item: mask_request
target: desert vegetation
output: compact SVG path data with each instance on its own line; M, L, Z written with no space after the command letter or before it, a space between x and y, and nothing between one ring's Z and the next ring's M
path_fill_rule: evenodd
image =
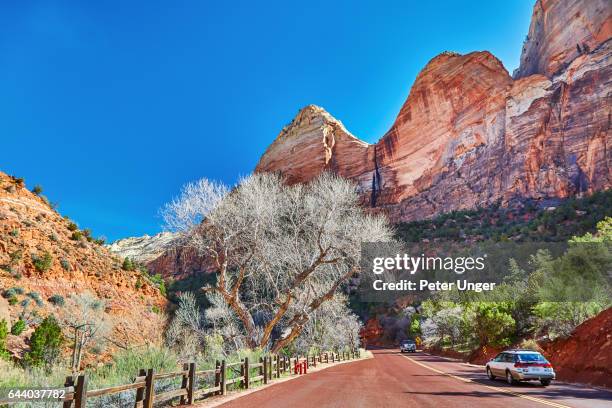
M604 190L582 198L573 198L544 205L533 200L528 200L512 203L504 208L498 203L488 207L445 213L431 219L398 224L396 230L397 238L405 242L440 241L470 242L487 240L498 241L510 240L518 242L550 241L555 242L564 242L574 236L594 231L598 222L608 216L612 216L612 190Z
M540 250L531 256L526 269L521 268L516 261L511 260L508 266L510 273L502 284L496 287L494 291L468 295L452 292L432 298L421 305L421 334L426 344L435 347L448 347L461 351L469 351L482 346L503 347L516 343L525 338L545 341L568 336L580 323L612 306L612 289L608 274L612 265L612 218L608 217L598 223L596 234L587 233L569 240L567 250L558 257L553 257L548 251Z

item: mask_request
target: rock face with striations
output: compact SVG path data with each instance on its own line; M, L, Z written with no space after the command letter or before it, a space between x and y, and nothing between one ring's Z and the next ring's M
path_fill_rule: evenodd
M393 222L427 218L445 212L525 198L562 198L612 187L612 141L610 128L612 121L612 7L607 0L538 0L535 5L529 33L523 48L520 66L512 78L499 60L488 52L475 52L465 55L445 52L432 59L418 76L392 127L376 144L370 145L353 136L342 124L323 109L313 105L305 107L280 133L261 158L255 172L281 172L289 183L306 182L324 171L332 171L357 183L365 205L388 214ZM179 276L205 270L203 261L188 248L178 246L147 262L150 269L166 276Z
M271 171L285 174L289 183L308 181L326 169L357 181L366 202L373 207L385 211L393 221L406 221L429 217L444 212L524 198L567 197L612 187L611 109L610 96L612 89L612 7L608 2L596 0L591 2L569 1L538 1L535 6L529 36L524 46L521 65L513 79L497 58L487 52L476 52L465 55L446 52L432 59L418 76L392 128L374 145L369 145L355 138L336 120L321 108L308 105L281 133L265 153L256 168L259 172Z
M609 39L612 29L611 6L609 0L538 0L535 5L529 30L522 51L520 68L515 72L515 79L535 74L542 74L551 77L567 67L578 55L587 54L601 44Z

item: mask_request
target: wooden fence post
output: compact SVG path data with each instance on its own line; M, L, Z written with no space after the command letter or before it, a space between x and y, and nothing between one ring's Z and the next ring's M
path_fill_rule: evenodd
M146 373L145 384L145 397L144 401L143 408L153 408L154 396L154 369L148 369Z
M138 387L136 391L135 402L134 407L137 408L142 408L145 395L145 387ZM139 372L138 376L141 377L146 376L146 372L144 369L140 369Z
M187 374L183 374L182 379L181 385L181 389L188 389L188 383L189 379L188 376L188 372ZM184 394L180 399L180 403L181 405L185 405L186 401L186 397ZM183 366L183 371L188 371L189 367L189 363L184 363Z
M275 357L276 359L276 377L277 379L280 378L280 361L278 353Z
M215 384L214 382L215 387L219 387L220 385L221 378L221 374L220 370L221 364L219 360L216 360L215 365L215 370L219 370L219 372L215 372Z
M221 395L225 395L226 393L226 361L222 360L221 364L220 381L220 387Z
M84 374L77 377L77 382L74 395L75 408L86 408L87 392L87 378Z
M244 377L245 375L244 384L244 388L248 389L250 384L248 383L250 382L249 379L250 375L249 374L249 361L248 357L245 357L244 360Z
M268 360L266 356L264 356L262 360L260 357L260 361L261 360L263 365L259 368L263 371L263 383L265 386L268 382Z
M195 362L193 362L189 364L189 377L187 393L187 404L191 405L193 403L195 387L195 378L196 366Z
M64 385L66 387L74 387L74 377L70 376L67 376ZM67 400L63 402L63 408L71 408L73 400Z

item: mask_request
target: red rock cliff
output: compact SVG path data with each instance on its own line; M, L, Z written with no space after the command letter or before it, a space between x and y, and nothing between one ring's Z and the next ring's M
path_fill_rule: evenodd
M499 60L487 52L476 52L465 55L444 53L432 59L418 76L393 126L375 145L368 145L352 136L339 122L321 108L312 106L304 108L267 149L255 171L279 171L286 175L289 182L307 181L325 170L331 170L356 181L369 205L387 211L393 221L425 218L439 213L523 197L540 198L569 196L612 187L612 155L610 131L611 65L612 8L606 1L538 1L535 6L529 35L524 47L520 66L513 80Z

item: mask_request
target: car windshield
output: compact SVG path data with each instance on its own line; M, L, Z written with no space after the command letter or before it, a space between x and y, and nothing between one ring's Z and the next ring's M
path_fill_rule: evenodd
M544 357L541 354L537 353L530 353L528 354L519 354L519 360L523 362L541 362L546 361Z
M403 341L402 344L405 345L411 345L415 343L412 341Z

